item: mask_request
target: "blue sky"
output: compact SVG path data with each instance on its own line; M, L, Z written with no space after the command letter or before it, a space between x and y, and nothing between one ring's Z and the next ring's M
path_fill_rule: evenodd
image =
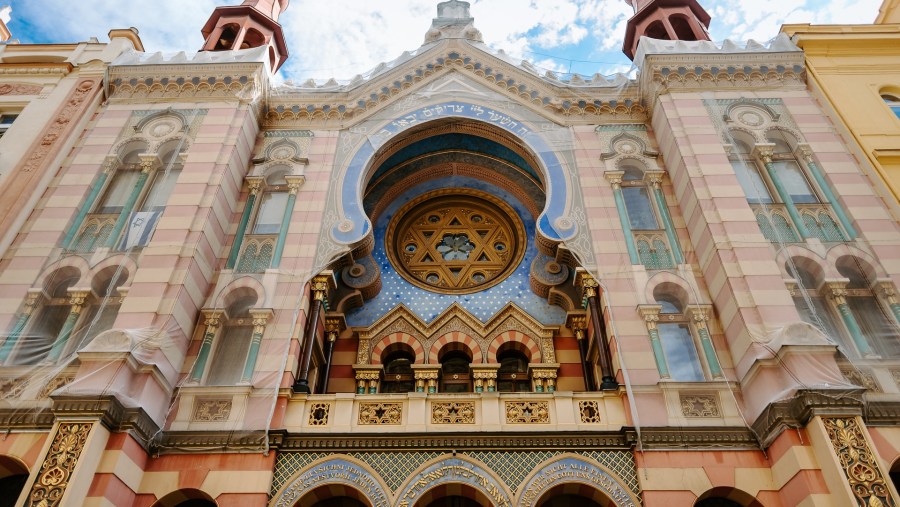
M368 0L293 0L281 19L291 56L280 72L283 79L302 80L348 79L420 46L436 10L437 0L390 0L375 2ZM625 23L632 11L626 0L470 0L475 23L488 45L549 70L590 75L598 72L605 75L628 70L631 63L621 52ZM5 2L13 7L10 30L21 42L77 42L95 36L103 41L111 28L137 27L147 51L197 51L203 42L199 31L216 5L238 4L238 0L14 0ZM776 35L782 23L872 23L883 0L700 0L712 17L710 29L714 41L754 39L763 43Z

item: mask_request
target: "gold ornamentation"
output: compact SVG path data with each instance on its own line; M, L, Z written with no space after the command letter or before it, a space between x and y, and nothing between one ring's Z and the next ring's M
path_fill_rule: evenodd
M386 248L389 259L401 276L411 283L423 289L452 294L465 294L491 287L506 278L520 263L525 251L525 230L515 211L507 203L488 194L473 190L453 189L452 193L446 190L432 191L413 200L398 211L388 226L386 237L394 239Z
M580 285L582 289L582 298L586 300L592 297L598 296L599 283L589 274L580 271L578 278L577 285Z
M0 399L8 399L17 398L20 396L27 386L27 381L19 378L9 377L11 378L6 378L0 379Z
M75 314L80 314L85 304L86 300L90 293L86 291L73 291L68 293L68 299L67 301L70 306L70 313Z
M682 412L683 416L693 418L721 417L720 411L717 398L715 394L693 394L689 395L681 395L680 399Z
M324 426L328 424L329 416L331 405L330 403L313 403L310 407L309 417L308 422L309 426Z
M543 356L543 361L549 363L556 363L555 350L552 337L542 337L541 341Z
M323 275L319 275L312 279L310 289L313 299L323 301L327 298L328 282L328 276Z
M505 401L506 422L510 424L515 424L550 423L549 402L544 401L534 402L523 402Z
M579 401L579 410L580 420L582 423L593 424L597 424L601 423L601 414L598 401L594 400L588 400L586 401Z
M437 424L475 424L475 406L474 402L434 402L431 404L432 412L432 423Z
M640 305L638 309L641 315L644 319L646 323L647 329L651 331L657 329L657 325L660 319L661 305Z
M360 338L358 345L357 357L356 364L370 364L370 354L369 350L370 340L368 339Z
M69 375L61 375L53 378L42 388L37 398L40 399L46 399L54 391L69 384L75 380L75 374Z
M55 436L42 465L39 474L32 487L26 504L30 507L54 507L59 505L74 471L92 427L94 423L60 423Z
M851 489L861 507L896 507L896 503L892 497L884 476L856 418L849 417L845 418L823 418L823 424L827 432L839 461L847 478Z
M401 424L402 408L402 403L360 403L358 422L361 425L397 425Z
M199 399L195 401L194 411L192 419L198 422L224 422L229 419L232 407L232 399Z
M614 190L619 190L623 181L624 171L605 171L604 176L611 185Z

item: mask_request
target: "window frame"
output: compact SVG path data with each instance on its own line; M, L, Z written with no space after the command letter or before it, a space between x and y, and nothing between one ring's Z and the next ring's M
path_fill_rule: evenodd
M669 380L676 382L706 382L712 377L710 370L703 353L702 345L693 315L691 305L685 305L676 297L669 294L663 294L655 297L655 304L660 306L659 319L656 327L669 375ZM667 325L684 326L688 333L692 347L690 352L692 352L699 372L699 378L694 379L676 378L674 372L672 358L666 346L663 329ZM677 312L666 311L667 304L671 305Z

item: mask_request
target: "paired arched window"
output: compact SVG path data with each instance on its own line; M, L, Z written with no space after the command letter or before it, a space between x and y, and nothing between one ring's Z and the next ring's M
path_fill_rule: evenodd
M223 322L216 338L209 369L206 378L206 385L238 385L244 371L253 334L252 317L249 310L256 304L257 299L255 295L248 295L239 298L226 309Z
M271 267L279 239L284 226L284 216L290 201L290 188L286 177L289 172L289 167L276 167L264 180L258 179L250 182L253 201L248 201L247 213L252 214L252 220L241 241L241 254L235 270L244 273L255 273L262 272Z

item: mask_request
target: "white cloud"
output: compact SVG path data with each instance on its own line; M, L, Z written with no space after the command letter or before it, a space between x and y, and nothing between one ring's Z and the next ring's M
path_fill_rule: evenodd
M370 2L362 0L293 0L281 19L291 55L282 72L285 78L348 79L420 46L435 14L438 0L391 0L387 2ZM504 50L513 57L539 61L537 65L559 71L575 68L580 72L608 74L628 64L620 52L626 21L633 11L625 0L469 0L475 21L489 47ZM196 51L203 42L199 31L216 5L238 5L238 0L12 0L13 16L11 27L15 38L59 42L86 41L91 35L103 38L111 28L138 27L147 51ZM765 41L777 35L781 23L869 23L875 18L881 0L700 0L712 16L712 38Z

